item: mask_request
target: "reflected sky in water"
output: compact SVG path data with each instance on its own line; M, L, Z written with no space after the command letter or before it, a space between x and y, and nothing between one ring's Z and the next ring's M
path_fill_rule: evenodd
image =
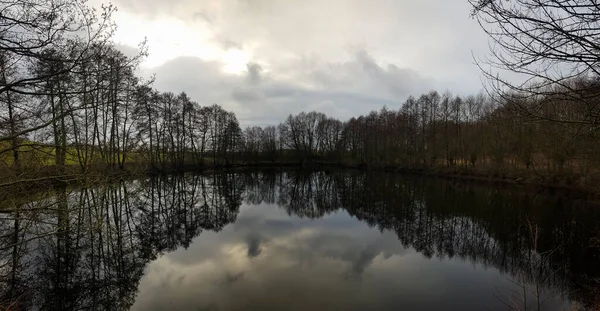
M106 184L88 188L57 187L32 199L11 197L0 203L4 209L0 216L0 309L11 304L13 310L326 310L508 310L524 310L525 297L528 310L536 310L538 296L541 310L596 310L600 302L600 209L590 202L508 188L394 174L336 171L261 172L171 175Z
M435 257L429 259L411 247L404 248L394 232L377 230L358 220L342 210L335 211L321 218L312 220L291 215L276 205L263 204L255 205L243 204L235 222L226 226L221 232L205 232L193 241L187 249L181 248L167 254L148 264L138 288L138 296L131 310L400 310L506 310L506 303L520 299L512 293L517 288L510 276L501 274L497 269L459 258ZM566 310L570 307L556 292L544 291L544 310Z

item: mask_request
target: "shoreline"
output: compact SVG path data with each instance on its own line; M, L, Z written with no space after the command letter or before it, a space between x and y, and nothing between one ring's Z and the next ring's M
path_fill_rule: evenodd
M254 163L240 163L225 165L192 165L162 169L138 165L128 165L125 169L113 168L95 168L86 173L75 173L73 167L64 169L60 172L51 167L22 174L23 178L0 182L0 201L4 200L6 196L1 194L16 192L17 195L29 193L37 189L41 190L50 189L56 186L67 186L80 185L85 187L100 183L163 175L190 173L240 172L251 170L304 170L308 171L321 170L353 170L365 172L381 172L440 178L472 182L485 183L492 185L510 185L551 192L558 192L577 198L589 200L600 200L600 189L594 189L580 185L567 178L560 178L560 176L526 176L515 173L509 176L491 172L485 173L472 170L460 170L455 167L439 168L411 168L395 166L361 165L327 162L258 162Z

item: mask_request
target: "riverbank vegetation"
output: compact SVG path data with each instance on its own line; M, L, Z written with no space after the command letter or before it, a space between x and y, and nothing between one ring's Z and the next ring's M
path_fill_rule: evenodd
M84 1L33 1L11 0L0 7L3 18L0 27L0 169L4 185L46 178L96 176L117 172L176 171L213 166L256 165L301 165L318 164L410 170L489 177L547 184L560 184L599 191L600 177L600 80L593 64L579 74L562 78L540 79L515 87L497 78L488 92L467 96L435 91L409 98L397 107L389 107L347 120L339 120L316 111L290 115L279 124L241 128L235 114L216 104L207 105L195 102L184 93L158 92L151 83L136 76L137 67L146 52L142 42L139 55L124 55L111 40L115 28L110 19L113 7L104 7L100 13L86 8ZM474 16L499 21L510 13L494 0L486 4L474 3ZM551 52L530 61L554 59ZM571 59L574 64L582 54L575 50ZM509 60L500 58L505 69L510 67ZM538 3L536 8L542 9L548 4ZM490 31L491 38L501 40ZM515 46L504 45L508 51Z

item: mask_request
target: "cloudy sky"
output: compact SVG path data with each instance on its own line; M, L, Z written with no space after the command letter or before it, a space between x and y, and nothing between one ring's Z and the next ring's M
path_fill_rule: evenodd
M470 15L468 0L438 0L422 1L400 0L284 0L113 0L119 10L114 19L118 26L115 40L124 51L132 51L146 36L150 53L142 65L141 74L147 76L156 74L155 87L161 91L186 92L196 101L204 105L216 103L236 113L242 125L274 124L289 114L309 110L316 110L343 119L386 106L396 109L411 94L417 96L432 89L460 94L477 93L481 88L481 76L473 61L473 55L481 57L487 54L488 39Z

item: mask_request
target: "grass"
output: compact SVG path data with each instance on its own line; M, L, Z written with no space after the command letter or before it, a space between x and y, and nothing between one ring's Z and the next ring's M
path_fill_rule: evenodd
M55 165L56 152L56 148L52 146L26 141L20 141L20 145L17 149L19 156L20 162L29 166L34 165L48 166L49 165ZM13 165L14 161L12 149L10 143L6 142L2 142L0 145L0 162L7 166ZM77 150L73 147L67 147L65 162L65 164L70 165L78 164Z
M32 168L46 166L52 166L56 165L56 149L54 146L23 140L19 142L20 145L17 149L19 156L19 160L21 165L26 168ZM0 163L6 167L10 167L14 165L14 158L10 142L0 142ZM76 147L71 146L67 146L66 150L65 165L79 165L80 161ZM87 163L94 164L107 163L102 157L98 149L94 149L93 159L88 159ZM135 152L127 153L127 162L136 162L141 156ZM124 155L122 153L118 155L118 161L122 160ZM87 153L91 154L91 149L87 149Z

